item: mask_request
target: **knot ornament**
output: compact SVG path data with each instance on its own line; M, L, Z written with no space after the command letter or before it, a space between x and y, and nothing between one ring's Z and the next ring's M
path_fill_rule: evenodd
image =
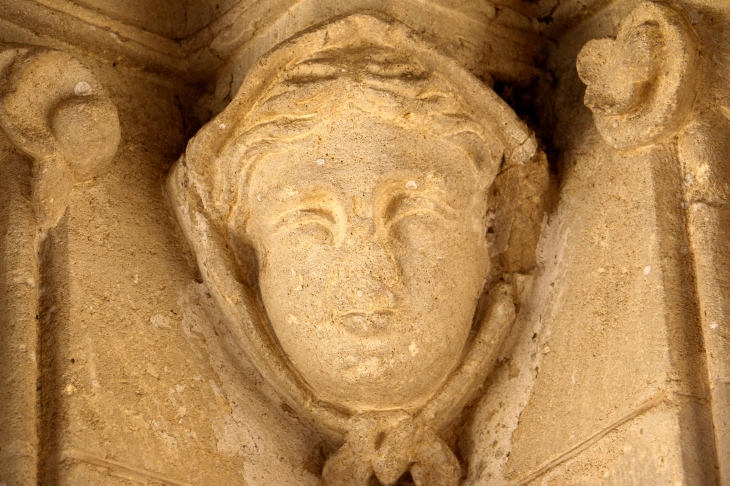
M461 478L461 470L458 460L445 442L429 427L424 425L404 411L358 413L350 419L346 442L325 464L323 475L326 486L368 486L373 475L385 486L393 486L409 469L416 486L457 486Z

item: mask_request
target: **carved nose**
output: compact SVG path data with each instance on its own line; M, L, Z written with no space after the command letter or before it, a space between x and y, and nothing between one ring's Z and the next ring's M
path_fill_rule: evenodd
M367 225L361 225L352 228L344 244L343 266L348 279L344 282L343 294L351 305L362 308L389 308L395 305L395 295L393 291L398 282L398 268L396 260L387 247L387 242L382 241L372 228Z

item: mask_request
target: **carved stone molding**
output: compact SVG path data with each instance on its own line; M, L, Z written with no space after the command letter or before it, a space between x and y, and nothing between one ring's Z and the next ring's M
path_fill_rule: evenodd
M702 335L705 358L702 371L708 384L707 394L710 401L719 484L730 484L730 350L728 310L730 306L730 272L726 242L730 239L727 143L730 126L721 114L725 111L722 92L727 89L726 79L718 79L719 66L701 62L702 50L715 48L701 43L681 7L647 2L639 5L621 24L616 39L592 40L584 46L577 59L578 74L586 84L585 104L592 110L595 124L605 141L618 150L646 148L629 155L642 162L661 152L662 173L676 173L677 194L666 209L684 222L686 234L671 237L687 242L682 254L690 254L694 291L694 295L687 297L688 305L696 305L697 331ZM698 25L703 17L698 11L691 11ZM712 78L717 86L707 85Z
M411 0L355 0L346 2L327 0L240 1L198 31L183 39L171 39L119 20L69 0L0 0L0 9L3 13L2 21L12 23L33 33L86 49L114 62L123 62L146 71L171 74L188 81L206 80L234 58L243 58L243 62L252 62L284 39L307 28L339 16L371 10L387 13L417 31L423 32L445 51L479 74L492 73L508 76L517 72L534 74L533 60L541 54L537 45L524 41L524 37L538 39L527 16L516 9L494 3L470 0L457 4L444 0L415 1ZM493 56L496 50L510 55Z
M0 257L2 264L0 275L0 327L3 333L0 348L0 380L4 386L0 404L0 441L3 445L0 455L0 467L10 484L39 484L39 452L43 447L42 405L43 381L42 363L49 361L43 343L50 341L43 333L44 326L52 326L54 308L51 297L56 289L47 287L45 261L53 258L53 233L66 211L73 186L86 182L104 172L112 161L120 141L120 127L116 108L94 74L73 57L63 52L38 47L0 44L0 126L3 152L0 161L0 177L2 181L0 204L8 216L0 229Z
M720 0L0 0L0 43L0 67L0 486L75 485L419 486L684 484L730 486L730 82L730 3Z
M0 53L0 128L15 146L33 159L33 190L39 226L43 233L55 226L66 209L70 190L74 184L85 182L105 171L117 151L121 134L116 108L95 76L72 56L59 51L21 46L5 46Z
M622 22L616 39L602 39L589 41L581 51L577 60L578 73L586 85L585 103L593 112L596 125L603 138L615 148L624 150L656 143L675 134L685 123L695 98L696 77L699 60L696 37L681 13L661 4L648 2L640 5Z

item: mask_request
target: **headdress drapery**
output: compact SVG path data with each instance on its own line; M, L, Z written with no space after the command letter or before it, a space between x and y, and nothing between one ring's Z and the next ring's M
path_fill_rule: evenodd
M523 164L534 156L537 148L533 134L501 98L453 60L442 55L401 24L370 14L356 14L314 29L284 43L260 61L249 73L236 97L224 111L204 127L189 143L186 152L170 173L168 185L179 220L194 249L202 275L213 286L227 291L221 292L211 288L222 308L236 323L230 333L259 371L297 409L312 407L330 418L323 420L326 428L343 433L347 412L332 404L320 403L295 374L279 351L271 348L269 332L244 298L247 292L233 289L241 285L233 274L217 266L225 262L231 263L231 257L224 255L219 244L224 237L215 226L216 218L227 217L213 197L216 173L211 168L214 160L222 155L251 112L258 99L278 81L280 73L288 67L303 62L324 47L338 43L339 47L365 43L389 47L413 55L429 69L443 73L452 85L458 87L460 95L481 117L503 151L504 164ZM443 414L433 410L434 419L438 416Z
M227 108L204 127L190 142L185 154L172 169L168 179L168 191L181 226L194 251L201 274L224 315L230 350L234 357L242 353L295 410L305 417L309 417L334 440L339 441L347 435L354 412L337 404L322 402L291 366L278 346L254 291L246 286L235 272L236 262L229 249L226 225L235 199L233 192L221 192L221 171L216 168L216 163L231 155L231 146L246 128L259 102L290 68L316 58L317 54L334 46L343 49L367 45L390 49L413 57L427 70L444 77L492 138L498 153L493 153L487 171L492 179L502 167L529 162L537 152L535 137L504 101L455 61L441 54L403 25L375 14L356 14L314 28L282 44L259 61L247 75L237 95ZM453 420L478 389L493 366L515 313L511 292L507 285L496 285L489 292L489 311L469 344L462 361L439 391L423 408L406 411L428 430L439 432Z

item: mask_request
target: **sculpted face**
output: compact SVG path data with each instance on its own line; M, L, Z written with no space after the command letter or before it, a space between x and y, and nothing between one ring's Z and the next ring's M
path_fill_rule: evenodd
M252 364L297 413L310 418L331 444L345 442L324 462L322 483L329 486L397 483L409 469L416 484L461 485L462 464L440 435L476 395L503 351L516 316L511 272L530 272L535 258L531 237L539 233L549 181L546 158L537 149L533 134L501 98L455 61L444 56L407 27L384 17L357 13L295 36L251 67L233 101L191 140L184 156L173 168L166 184L176 215L197 259L200 274L222 314L215 324L231 358L247 370ZM499 252L499 268L490 269L492 245Z
M489 268L486 238L486 205L484 188L474 164L458 146L421 130L403 128L381 119L353 114L324 121L315 133L286 142L286 152L270 154L255 163L248 187L248 215L235 230L252 242L258 258L260 294L276 338L291 363L321 399L365 410L374 410L415 406L424 403L440 386L460 361Z
M294 36L250 67L234 100L190 141L184 156L173 167L166 186L179 223L197 259L199 273L222 315L213 321L230 358L245 370L255 367L292 409L313 422L331 445L342 444L323 464L322 481L326 486L396 484L409 469L416 485L457 486L462 483L462 465L440 434L458 419L464 406L474 400L501 355L516 318L512 273L532 271L535 258L533 239L539 234L550 180L545 155L538 152L535 137L505 102L456 61L443 55L406 26L384 17L359 12ZM499 267L489 268L498 255Z

